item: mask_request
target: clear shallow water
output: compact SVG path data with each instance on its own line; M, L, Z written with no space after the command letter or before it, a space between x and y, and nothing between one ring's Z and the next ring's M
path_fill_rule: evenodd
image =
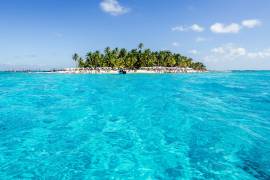
M0 179L270 179L270 72L258 72L235 72L198 74L144 75L71 75L49 74L0 73Z

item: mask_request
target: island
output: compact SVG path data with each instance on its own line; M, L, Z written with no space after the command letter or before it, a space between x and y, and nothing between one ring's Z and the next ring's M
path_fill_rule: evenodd
M56 71L59 73L78 73L101 74L105 73L110 74L114 74L118 73L122 74L131 73L178 73L201 72L206 72L207 70L204 64L200 62L195 61L191 58L182 55L177 53L173 53L167 50L157 51L152 51L149 49L144 49L143 43L140 43L137 48L133 49L129 51L124 48L117 48L111 49L110 47L106 47L103 53L99 51L91 51L87 53L85 58L80 57L76 52L71 58L76 62L77 68L66 68L62 70Z

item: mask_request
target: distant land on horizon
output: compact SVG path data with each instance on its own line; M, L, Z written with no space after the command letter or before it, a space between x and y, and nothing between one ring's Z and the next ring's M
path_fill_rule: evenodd
M38 67L34 65L16 65L4 64L0 64L0 72L11 71L44 71L48 71L56 69L72 68L72 66L68 67L56 67L38 66ZM208 69L208 71L213 72L218 72L235 71L270 71L270 69L234 69L220 70ZM75 65L74 66L75 68Z

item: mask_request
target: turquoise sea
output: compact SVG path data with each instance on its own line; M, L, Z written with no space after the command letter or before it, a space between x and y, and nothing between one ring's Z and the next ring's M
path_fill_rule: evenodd
M0 179L46 179L50 180L59 179L170 179L270 179L270 71L238 71L233 72L219 72L191 74L115 75L84 75L9 73L0 73Z

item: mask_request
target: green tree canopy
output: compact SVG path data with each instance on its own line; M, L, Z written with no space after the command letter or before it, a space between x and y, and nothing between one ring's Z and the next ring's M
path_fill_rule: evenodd
M195 70L207 70L203 63L199 62L195 62L192 58L187 57L177 53L173 53L169 51L152 51L149 49L144 49L143 43L140 43L137 49L133 49L129 51L127 49L123 48L120 49L118 48L111 49L110 47L106 47L103 53L99 51L91 51L87 53L85 58L81 58L76 52L72 57L72 58L76 63L78 67L82 67L86 68L89 67L93 68L100 67L123 68L134 69L138 69L141 67L152 67L157 66L170 67L174 67L191 68Z

